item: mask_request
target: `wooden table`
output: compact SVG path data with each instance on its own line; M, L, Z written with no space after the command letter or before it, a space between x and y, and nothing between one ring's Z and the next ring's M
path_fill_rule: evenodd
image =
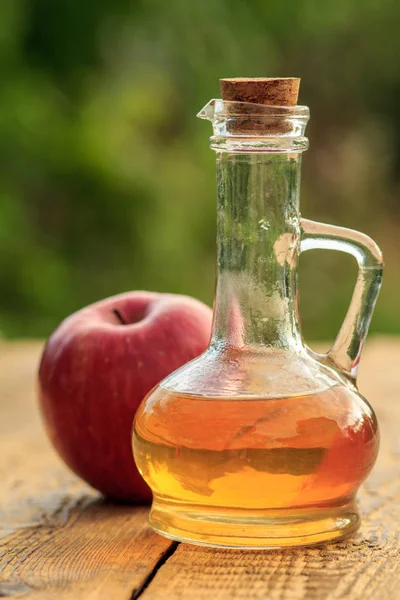
M0 342L0 482L0 597L25 597L29 599L80 600L171 600L182 598L197 600L259 599L300 600L331 599L400 600L400 341L389 338L369 340L360 375L360 388L375 407L381 426L382 442L378 463L359 496L363 524L360 532L345 542L306 549L266 551L242 551L209 549L171 542L153 533L147 525L147 508L116 505L105 501L68 471L52 450L42 430L35 401L35 374L42 344L35 342Z

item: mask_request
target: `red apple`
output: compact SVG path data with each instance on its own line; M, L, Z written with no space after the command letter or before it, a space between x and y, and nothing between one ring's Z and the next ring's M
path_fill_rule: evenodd
M131 448L131 431L134 414L146 394L167 375L204 351L210 339L212 310L199 301L185 296L144 292L130 292L109 298L89 306L75 313L62 322L49 339L44 350L39 371L39 397L41 409L50 437L59 454L73 471L92 486L105 494L118 499L140 502L151 500L151 492L139 474L134 463Z

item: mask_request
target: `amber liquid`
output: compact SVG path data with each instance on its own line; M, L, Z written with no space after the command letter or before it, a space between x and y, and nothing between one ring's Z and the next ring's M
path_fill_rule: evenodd
M178 395L160 388L151 394L138 411L135 424L134 449L136 462L143 476L157 497L197 506L242 509L268 509L335 505L352 497L374 464L378 449L377 425L373 412L367 403L347 387L338 385L321 393L272 399L248 397L240 398L215 398Z

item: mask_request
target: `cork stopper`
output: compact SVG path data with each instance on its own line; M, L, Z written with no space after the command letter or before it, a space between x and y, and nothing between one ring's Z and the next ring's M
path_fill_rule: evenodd
M243 107L243 117L236 116L228 124L229 132L239 134L268 134L268 135L289 133L292 125L285 119L285 115L279 116L284 110L278 108L268 116L262 117L256 117L256 105L260 105L280 107L295 107L297 103L300 82L300 78L233 78L233 79L220 79L221 94L224 101L247 103Z
M231 79L221 79L220 83L222 99L226 101L244 102L275 106L296 106L299 92L300 78L235 78Z

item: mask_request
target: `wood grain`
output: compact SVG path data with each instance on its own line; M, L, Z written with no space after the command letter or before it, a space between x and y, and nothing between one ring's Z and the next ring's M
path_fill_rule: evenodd
M360 532L347 541L313 548L292 550L256 551L215 550L181 544L176 551L165 563L141 597L142 600L153 600L166 597L170 600L180 599L207 600L255 599L270 600L335 600L340 599L359 600L395 600L400 599L400 411L400 341L384 338L370 341L366 350L360 375L360 389L375 407L380 424L382 440L380 455L374 471L360 492L359 501L363 522Z
M36 408L34 388L35 375L41 343L0 343L0 350L0 549L0 597L26 597L37 600L89 598L95 600L128 600L137 595L155 567L174 544L152 533L147 524L147 508L109 504L66 469L50 447L43 432Z
M208 549L182 544L177 546L152 533L147 526L147 509L107 503L66 469L49 446L38 417L34 395L34 378L41 345L37 343L0 343L0 597L25 597L31 600L125 600L129 599L156 600L189 598L195 600L261 599L270 600L400 600L400 532L399 528L400 484L400 340L383 338L369 341L362 365L360 388L374 406L378 415L382 435L381 450L377 465L359 495L363 524L359 533L346 542L305 549L274 551L241 551Z

